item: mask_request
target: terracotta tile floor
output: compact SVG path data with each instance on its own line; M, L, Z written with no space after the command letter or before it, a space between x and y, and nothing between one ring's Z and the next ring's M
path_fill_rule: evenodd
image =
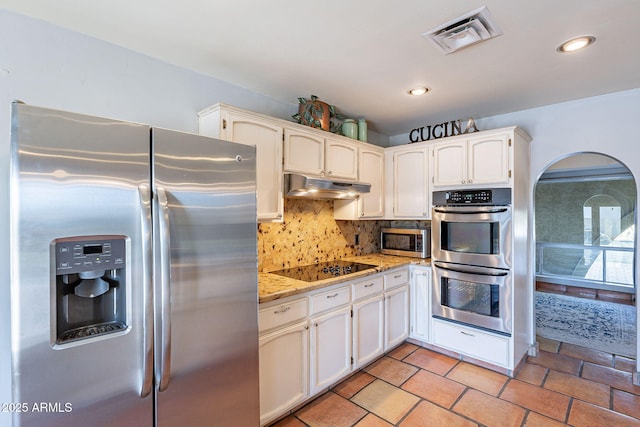
M530 357L514 379L408 343L402 345L280 421L276 422L273 427L321 427L426 426L433 427L476 426L580 426L599 427L640 426L640 387L632 384L632 372L635 368L635 360L564 343L539 338L540 350L538 357Z

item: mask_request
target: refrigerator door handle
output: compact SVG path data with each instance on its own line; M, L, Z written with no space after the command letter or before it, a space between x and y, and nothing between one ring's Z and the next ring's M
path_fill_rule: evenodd
M157 186L157 194L159 209L158 215L159 247L159 257L161 312L161 319L159 323L161 340L160 345L160 359L158 386L159 391L163 391L167 389L170 377L171 337L171 321L170 317L171 311L170 290L171 292L170 273L170 225L168 200L165 188Z
M143 293L143 347L142 370L142 383L140 391L140 397L143 398L149 395L152 389L153 381L153 299L151 273L151 261L150 250L151 232L150 228L151 222L151 203L149 186L141 183L138 187L139 200L141 211L141 231L143 259L146 265L142 267L144 272Z

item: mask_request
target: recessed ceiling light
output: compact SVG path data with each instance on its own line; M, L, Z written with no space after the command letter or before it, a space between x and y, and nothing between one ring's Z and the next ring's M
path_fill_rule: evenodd
M596 38L592 36L581 36L579 37L573 38L565 42L558 46L556 50L561 53L572 52L583 48L595 42Z
M419 87L413 87L406 92L410 95L416 96L423 95L430 91L430 88L422 86L417 86Z

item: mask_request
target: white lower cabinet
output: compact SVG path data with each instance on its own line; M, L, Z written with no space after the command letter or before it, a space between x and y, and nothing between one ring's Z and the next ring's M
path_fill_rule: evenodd
M410 290L410 328L409 337L428 343L430 338L429 334L430 314L431 278L431 267L416 266L418 267L412 267Z
M354 370L368 364L384 353L385 333L385 285L385 278L394 287L388 294L392 298L387 306L396 317L399 313L396 295L402 295L402 285L408 276L408 270L397 270L393 276L375 274L347 285L343 284L276 301L260 304L259 316L260 330L260 378L261 426L282 416L304 401L322 392L348 375ZM392 332L400 329L394 325L403 323L397 320L390 323Z
M384 287L385 323L384 350L386 351L402 343L408 337L409 333L409 268L387 272L384 276Z
M373 297L353 304L353 349L354 369L359 369L384 353L384 302L382 293Z
M308 377L308 351L309 335L307 319L305 320L264 335L259 338L260 384L260 421L262 426L284 413L290 408L305 400L309 396Z
M471 357L510 369L514 369L510 361L510 342L509 338L454 323L433 319L432 323L433 329L433 344L440 346Z
M351 372L351 307L347 306L342 308L311 319L310 346L311 387L310 391L312 395L324 389Z
M405 285L384 293L385 313L385 332L384 349L386 351L402 343L408 337L409 327L409 286Z

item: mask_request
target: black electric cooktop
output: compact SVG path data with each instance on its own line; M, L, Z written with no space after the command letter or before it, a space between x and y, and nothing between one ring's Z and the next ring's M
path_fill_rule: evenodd
M334 277L341 276L369 269L375 268L377 266L354 262L337 260L337 261L324 262L316 264L306 265L271 272L271 273L299 280L310 282L317 281Z

